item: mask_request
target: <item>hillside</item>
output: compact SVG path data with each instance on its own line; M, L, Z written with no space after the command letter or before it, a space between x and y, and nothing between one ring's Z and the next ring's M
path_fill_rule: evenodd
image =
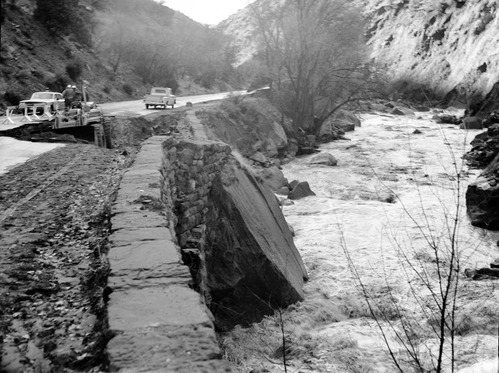
M16 105L22 99L29 97L32 92L48 89L61 92L67 84L81 85L83 80L89 81L88 91L91 99L98 102L129 99L142 97L152 85L168 85L175 89L177 94L202 93L230 89L230 85L222 82L231 80L231 71L227 56L223 53L224 39L217 33L178 12L150 1L128 0L121 1L75 0L69 14L80 15L86 22L79 31L64 32L48 27L36 16L37 0L22 0L8 1L2 0L1 48L0 53L0 105ZM86 45L81 35L87 28L91 33L91 42ZM62 0L52 0L56 3Z
M364 7L366 41L372 62L403 90L422 91L442 97L447 95L448 100L459 99L464 103L475 100L480 101L489 94L491 99L497 96L499 77L498 53L499 49L499 17L497 13L497 2L492 0L465 1L401 0L378 0L372 1L358 0ZM223 32L236 36L235 44L239 50L238 57L238 64L250 61L257 53L257 32L251 17L251 8L248 6L221 23L219 27ZM268 8L275 4L276 0L258 0L253 4L260 4L264 8Z

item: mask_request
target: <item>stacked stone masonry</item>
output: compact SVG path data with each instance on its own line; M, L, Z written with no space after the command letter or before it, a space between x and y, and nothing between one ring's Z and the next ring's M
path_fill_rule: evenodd
M108 303L109 329L115 335L108 343L107 350L111 371L130 372L232 372L229 363L223 360L216 340L212 317L198 293L192 289L192 279L188 267L181 263L180 249L172 228L178 225L188 230L200 224L205 211L210 184L219 166L231 152L226 144L212 143L178 142L170 137L156 136L145 141L134 163L124 175L113 207L112 230L108 255L111 271L107 282L111 292ZM175 209L183 209L182 222L177 222Z

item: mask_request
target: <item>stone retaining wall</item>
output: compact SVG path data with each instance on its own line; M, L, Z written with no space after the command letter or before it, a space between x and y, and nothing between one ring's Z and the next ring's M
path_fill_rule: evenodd
M187 266L181 263L180 248L176 242L175 234L171 229L177 225L175 208L184 211L179 226L183 230L190 230L201 223L210 184L219 164L229 155L230 149L227 145L218 143L176 142L172 137L156 136L144 142L141 150L132 166L124 174L113 209L112 227L113 232L110 238L109 261L111 270L108 281L110 292L108 306L109 329L115 335L109 342L107 348L111 371L133 372L142 371L183 372L232 372L230 365L222 359L215 335L212 318L198 293L192 289L192 279Z

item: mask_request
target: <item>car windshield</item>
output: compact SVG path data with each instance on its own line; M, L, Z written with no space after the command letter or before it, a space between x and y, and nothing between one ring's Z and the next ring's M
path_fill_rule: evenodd
M53 99L53 94L51 93L43 92L39 92L37 93L33 93L31 99L41 99L46 100Z
M157 89L156 88L155 93L160 94L165 94L167 93L166 90L162 89Z

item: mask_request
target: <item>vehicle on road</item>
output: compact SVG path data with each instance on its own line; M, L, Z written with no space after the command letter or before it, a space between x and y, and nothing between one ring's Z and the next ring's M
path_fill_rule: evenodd
M144 101L146 109L149 109L149 107L154 106L154 107L161 106L165 109L170 105L173 109L176 102L176 96L172 94L172 89L164 87L152 87L150 94L144 96Z
M59 110L65 110L65 102L63 98L61 93L44 91L45 92L37 92L33 93L30 99L20 101L19 106L20 109L28 108L32 108L36 106L45 105L50 105L50 111L53 112Z

